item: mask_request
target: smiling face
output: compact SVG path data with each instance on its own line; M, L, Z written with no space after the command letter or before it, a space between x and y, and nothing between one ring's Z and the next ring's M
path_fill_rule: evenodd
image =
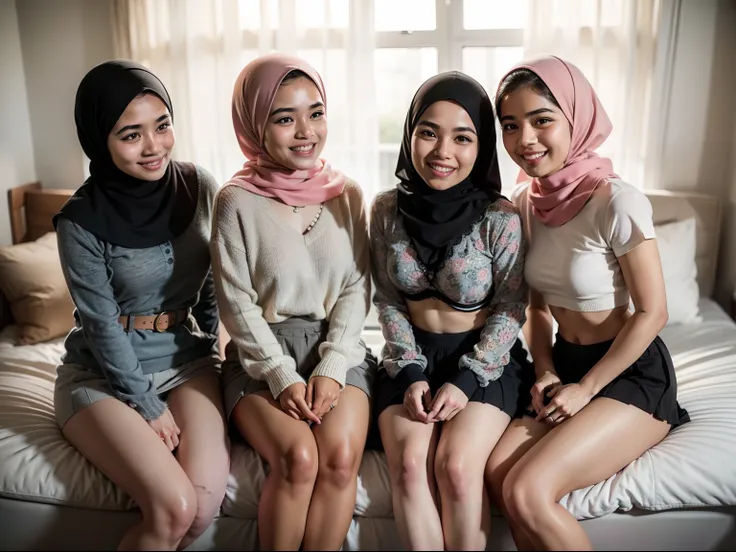
M264 134L265 149L273 160L283 166L293 170L301 170L313 168L324 147L327 136L327 124L323 99L317 87L311 79L301 76L282 82L274 98Z
M477 131L468 113L457 104L449 101L439 101L430 105L424 112L414 129L411 140L411 155L414 168L428 186L439 191L451 188L466 179L473 169L478 153L478 142Z
M108 136L108 148L112 159L117 168L130 176L147 181L156 181L163 177L171 158L171 152L175 144L175 137L170 113L163 101L154 94L147 93L138 96L130 102Z
M564 167L570 150L571 140L571 126L559 107L549 99L526 86L504 95L498 105L499 109L498 114L501 126L504 146L513 161L531 177L548 177Z

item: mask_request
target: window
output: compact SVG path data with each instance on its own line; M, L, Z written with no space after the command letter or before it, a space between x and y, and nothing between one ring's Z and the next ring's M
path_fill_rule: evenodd
M461 70L479 81L493 98L499 80L508 69L523 58L523 31L527 15L527 0L402 0L374 0L375 42L374 62L377 107L379 111L379 129L380 187L389 188L396 184L395 171L406 112L415 91L422 82L436 73L451 70ZM502 179L505 187L511 187L515 181L518 169L503 149L499 134L498 150Z

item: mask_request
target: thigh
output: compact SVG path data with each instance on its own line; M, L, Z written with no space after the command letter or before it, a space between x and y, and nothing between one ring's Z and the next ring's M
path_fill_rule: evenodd
M367 394L357 387L346 386L341 393L337 406L325 415L321 424L313 426L312 430L318 447L320 458L325 454L335 453L339 454L356 452L362 453L368 432L370 409Z
M114 483L133 498L145 513L150 513L152 505L159 501L169 504L181 500L182 493L188 498L193 498L188 494L194 492L189 479L173 455L145 420L132 408L115 398L98 400L79 411L64 425L63 433L69 442Z
M437 458L440 464L451 459L453 464L461 464L463 468L477 468L481 474L493 449L510 422L510 416L492 405L476 402L469 402L466 407L451 420L443 423L437 450Z
M211 372L179 384L169 393L168 404L174 418L181 431L179 448L175 451L179 462L196 487L202 486L211 491L224 487L229 470L229 446L222 404L219 377Z
M385 409L380 415L378 420L381 437L389 466L396 468L406 461L430 458L434 452L439 434L439 423L427 424L411 419L404 405L393 405Z
M530 449L513 469L515 475L531 477L538 481L540 491L544 490L554 495L553 499L557 501L571 491L601 482L625 467L663 439L669 431L670 425L635 407L609 398L597 398L590 403L577 414L557 427Z
M511 421L491 453L486 468L486 481L499 492L501 491L500 485L508 472L528 451L552 429L547 423L536 421L533 417L525 415L521 418L517 418Z
M236 405L232 414L233 421L238 429L249 444L264 458L272 465L280 460L296 446L301 446L316 450L316 443L310 427L305 421L293 419L282 410L279 403L274 400L269 391L257 391L244 396Z

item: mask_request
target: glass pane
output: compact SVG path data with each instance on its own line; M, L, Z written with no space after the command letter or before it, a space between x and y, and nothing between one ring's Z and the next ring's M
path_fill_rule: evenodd
M346 0L296 0L296 18L299 27L309 29L329 27L330 28L347 28L349 17L349 2Z
M426 80L437 73L438 63L437 48L397 49L383 48L374 51L374 64L376 88L376 102L379 120L379 153L380 183L382 188L390 188L396 184L395 172L402 135L405 117L411 101L418 87Z
M528 8L528 0L463 0L463 27L469 30L492 29L521 29L525 27L527 18Z
M495 95L500 80L508 70L523 59L523 47L497 47L493 48L475 47L465 47L463 51L463 71L477 80L486 89L495 105ZM497 148L499 160L499 166L504 189L511 189L515 184L520 169L511 159L505 151L499 126L497 124Z
M262 14L260 8L261 0L238 0L238 6L239 25L241 29L256 31L260 30L266 21L269 29L277 29L279 22L279 0L269 0L268 5L268 13ZM261 21L264 17L264 22Z
M436 30L436 21L435 0L375 0L374 8L375 26L375 31L411 31Z
M404 119L411 100L417 89L425 80L437 73L437 48L381 48L374 51L374 64L376 88L376 104L378 109L380 129L380 144L388 143L399 144L401 140Z

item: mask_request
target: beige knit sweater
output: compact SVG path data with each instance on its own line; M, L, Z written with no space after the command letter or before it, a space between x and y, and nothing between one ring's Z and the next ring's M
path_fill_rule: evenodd
M369 306L371 290L369 250L366 213L362 192L355 182L348 180L343 193L325 203L321 216L310 231L303 235L283 221L271 206L271 201L234 185L224 185L216 197L211 243L212 266L221 319L237 348L239 359L246 372L253 378L266 381L274 399L289 385L305 380L297 373L294 359L284 352L268 325L293 317L308 317L315 320L329 320L327 339L318 347L321 360L311 375L331 377L344 387L347 369L364 361L365 349L360 337Z

